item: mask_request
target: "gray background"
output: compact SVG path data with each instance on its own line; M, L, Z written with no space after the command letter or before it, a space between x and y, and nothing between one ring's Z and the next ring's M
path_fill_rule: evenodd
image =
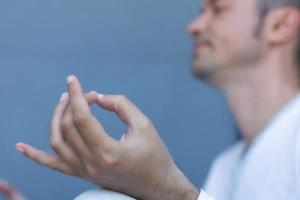
M48 141L48 125L52 111L61 93L66 90L65 77L70 74L78 75L87 91L94 90L105 93L118 93L125 94L141 108L153 121L162 137L167 144L175 160L192 182L199 186L203 183L210 165L215 155L232 143L235 139L233 118L221 94L196 80L190 73L190 63L192 42L186 31L186 25L197 15L201 4L199 0L184 1L180 0L149 1L133 0L109 0L105 1L95 0L0 0L0 87L1 95L0 112L0 178L9 180L31 200L71 199L81 192L96 187L78 179L66 176L39 166L18 154L13 147L16 142L23 141L50 152ZM110 133L118 138L125 128L113 114L94 108L95 113Z

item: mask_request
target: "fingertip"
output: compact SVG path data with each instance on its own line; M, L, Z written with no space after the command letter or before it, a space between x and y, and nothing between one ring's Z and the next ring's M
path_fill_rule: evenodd
M5 192L6 193L10 190L11 186L10 185L7 181L3 180L0 180L0 192Z
M99 106L104 107L108 107L106 106L107 102L108 101L104 101L107 99L105 99L105 95L104 94L98 93L97 96L96 101Z
M113 103L111 100L112 100L110 95L98 94L97 97L97 105L98 105L104 109L109 111L113 111L114 110Z
M85 94L85 97L89 105L96 103L97 103L97 94L99 94L95 91L90 91L89 93Z
M104 100L105 95L101 93L98 93L97 96L97 100L101 100L100 101Z
M83 95L83 89L80 82L79 77L78 79L75 75L71 75L67 77L67 82L69 98L71 100L74 96L81 95L79 96Z
M88 93L94 98L97 99L98 97L98 92L96 91L92 91Z
M69 75L66 80L67 80L68 85L69 84L73 82L76 78L76 76L74 75Z
M98 95L98 92L96 91L90 91L89 93L93 95Z
M16 149L19 153L24 154L25 153L25 149L23 145L23 143L17 143L15 146Z
M16 148L18 146L23 147L25 144L21 142L17 142L19 143L16 143Z

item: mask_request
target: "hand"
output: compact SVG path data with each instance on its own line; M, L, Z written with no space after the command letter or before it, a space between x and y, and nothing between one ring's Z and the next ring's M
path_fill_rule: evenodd
M24 199L20 193L19 195L19 191L18 193L15 188L14 188L8 183L4 181L0 181L0 193L3 194L4 197L8 200L24 200Z
M150 120L130 101L126 97L118 95L105 95L94 93L84 95L79 81L74 75L68 78L68 95L64 95L62 99L55 109L51 125L51 143L56 155L50 155L23 143L17 144L17 148L29 158L41 164L64 173L82 178L99 186L104 188L113 190L127 194L139 199L148 200L155 200L160 199L169 200L196 200L198 196L199 192L187 179L177 167L171 157L168 151ZM95 103L104 109L115 112L118 116L128 127L127 133L118 141L109 136L105 131L102 125L92 114L89 105Z

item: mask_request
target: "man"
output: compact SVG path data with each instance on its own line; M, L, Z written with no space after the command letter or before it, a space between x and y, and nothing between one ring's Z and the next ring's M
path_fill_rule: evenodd
M300 199L300 97L299 93L300 63L297 59L300 42L300 0L207 0L204 4L203 13L187 28L195 40L193 73L202 80L218 88L224 93L235 116L243 137L243 140L218 157L213 166L205 187L206 191L217 200L265 200ZM124 96L99 94L92 92L84 95L78 79L71 75L68 79L68 94L63 95L54 112L51 128L51 144L57 155L50 155L23 143L17 144L17 149L31 159L41 164L70 175L79 177L104 188L123 193L138 199L149 200L182 200L211 199L204 191L200 191L194 186L190 182L176 166L150 120L131 102ZM116 113L128 127L128 132L118 141L111 138L105 131L102 125L90 112L89 104L97 104L105 109ZM91 199L103 193L97 192L80 199Z

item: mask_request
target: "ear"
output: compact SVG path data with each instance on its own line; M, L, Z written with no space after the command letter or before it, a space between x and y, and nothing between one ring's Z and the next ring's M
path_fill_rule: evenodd
M272 10L266 18L265 23L265 36L267 40L268 40L270 45L278 45L286 43L297 38L299 34L300 26L300 12L297 8L293 7L283 7L276 9Z

